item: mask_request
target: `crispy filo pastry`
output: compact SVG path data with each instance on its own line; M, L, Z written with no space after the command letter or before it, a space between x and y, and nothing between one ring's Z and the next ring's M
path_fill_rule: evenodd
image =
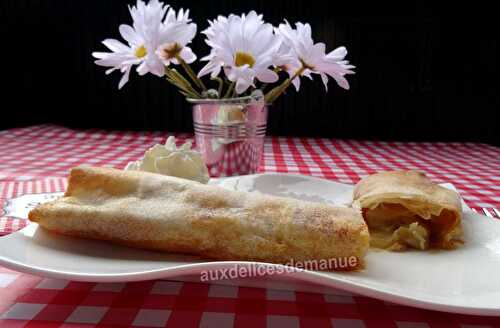
M413 248L424 250L429 248L446 249L453 249L462 243L461 217L462 213L461 203L459 195L455 192L435 184L422 173L415 171L390 171L375 174L364 178L356 185L353 196L353 208L362 209L363 216L369 228L371 239L370 244L374 247L398 251Z
M355 257L356 265L340 269L351 270L363 267L363 258L369 246L369 232L359 210L260 194L229 190L184 179L137 171L124 171L110 168L78 167L71 170L68 188L64 197L37 207L29 213L29 219L44 228L60 234L108 241L133 247L177 253L192 254L220 260L248 260L287 264L291 261L325 260Z

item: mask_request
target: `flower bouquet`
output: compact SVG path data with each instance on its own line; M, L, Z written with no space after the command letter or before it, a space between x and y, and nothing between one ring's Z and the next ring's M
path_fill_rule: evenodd
M113 39L107 39L102 42L112 52L93 52L97 65L109 67L105 74L118 70L123 74L118 85L119 90L128 82L131 70L135 65L138 75L152 74L162 77L175 86L193 105L193 118L196 144L212 176L254 173L259 167L266 127L268 107L292 85L299 91L302 76L312 79L313 74L319 74L327 91L329 78L333 78L341 88L348 89L349 85L345 76L353 73L353 67L345 58L347 51L344 46L327 53L325 43L314 43L310 25L298 22L293 28L286 20L277 27L263 21L263 16L253 11L239 16L232 14L227 17L221 16L209 22L208 28L203 31L206 43L210 48L209 54L200 60L206 63L197 74L191 66L198 58L189 46L197 31L197 26L189 17L189 9L176 11L171 7L157 0L151 0L147 3L138 0L136 6L129 7L133 25L120 25L119 32L126 43ZM202 80L209 75L210 80Z

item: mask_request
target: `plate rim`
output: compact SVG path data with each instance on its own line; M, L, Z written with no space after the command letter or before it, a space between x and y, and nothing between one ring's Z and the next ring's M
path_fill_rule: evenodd
M50 278L74 281L105 283L141 281L163 279L167 280L185 275L192 275L195 269L197 274L204 270L212 270L240 265L246 266L255 265L261 265L271 267L282 267L284 265L252 261L211 261L179 265L171 268L159 269L128 273L91 274L57 270L45 269L38 266L31 266L0 256L0 264L5 267L16 271ZM322 272L299 269L287 274L302 282L310 283L320 286L337 289L388 302L431 310L442 311L461 314L495 316L500 316L500 307L482 307L447 304L435 301L418 299L364 285L357 282L347 281L340 274L336 276L330 276ZM201 281L199 283L217 284L218 280L205 282ZM347 272L342 274L351 274Z

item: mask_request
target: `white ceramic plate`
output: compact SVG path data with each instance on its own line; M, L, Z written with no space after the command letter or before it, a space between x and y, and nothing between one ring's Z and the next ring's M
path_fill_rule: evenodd
M399 253L371 250L366 257L367 267L363 272L345 273L304 271L249 279L230 280L222 283L241 285L319 291L325 292L330 288L340 289L396 303L430 309L478 315L500 315L500 221L475 214L466 208L463 222L466 244L455 251L418 252L414 251ZM250 262L211 262L195 257L144 251L117 246L101 242L58 236L46 232L35 224L31 224L20 231L0 238L0 265L24 272L49 277L73 280L107 282L121 282L163 278L199 281L201 271L232 268L236 265L256 265ZM341 205L348 204L353 186L305 176L277 174L262 174L215 180L211 182L231 189L245 190Z

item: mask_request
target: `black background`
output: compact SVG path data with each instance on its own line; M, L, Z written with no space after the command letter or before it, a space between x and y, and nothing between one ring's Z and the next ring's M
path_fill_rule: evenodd
M207 27L206 20L219 14L240 13L255 9L270 23L277 24L285 18L292 22L299 20L311 23L316 42L325 41L329 50L344 44L349 50L348 58L357 68L357 74L349 77L352 90L344 91L330 82L330 91L326 95L319 78L314 82L304 81L299 95L292 89L271 108L268 134L370 139L479 141L498 144L499 126L497 83L497 10L476 3L459 8L455 5L437 9L427 2L382 3L378 2L302 1L285 0L267 1L200 1L176 0L168 2L175 8L189 8L199 31ZM121 91L117 89L120 73L105 77L104 69L93 64L92 51L106 51L100 41L106 38L119 38L118 27L120 23L131 23L127 7L133 1L1 0L0 7L3 94L0 129L39 123L53 123L82 128L94 127L113 129L192 131L190 108L179 93L163 80L151 75L140 78L133 73L130 81ZM209 52L201 35L197 35L192 47L200 58Z

